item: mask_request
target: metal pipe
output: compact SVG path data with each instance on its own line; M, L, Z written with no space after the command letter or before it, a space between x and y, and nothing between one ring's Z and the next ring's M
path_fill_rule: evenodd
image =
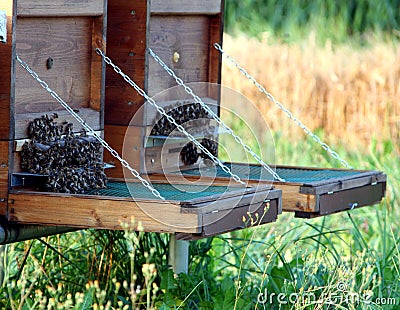
M0 225L0 245L6 244L38 238L53 235L70 232L78 230L78 228L59 226L49 226L27 225L16 225L9 224L5 225Z
M176 235L171 233L170 238L169 247L169 251L168 264L172 266L173 271L175 274L184 273L188 273L189 248L189 241L177 240Z

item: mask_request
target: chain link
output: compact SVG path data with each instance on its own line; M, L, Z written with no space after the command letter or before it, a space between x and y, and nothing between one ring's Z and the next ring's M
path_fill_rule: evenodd
M16 58L19 63L40 85L70 113L81 125L87 132L98 140L104 148L108 150L114 158L115 157L118 161L120 161L123 166L128 169L135 178L139 179L143 186L150 190L154 196L162 200L166 200L148 181L141 177L138 171L131 167L127 161L122 158L116 150L115 150L103 139L71 108L56 92L49 87L47 83L40 78L37 73L30 68L26 62L24 62L17 54Z
M208 155L213 162L218 165L227 173L237 182L241 184L245 185L238 175L234 174L227 166L222 163L222 161L215 156L206 148L192 135L186 131L182 125L178 124L172 116L168 115L164 108L158 105L153 99L149 97L143 89L142 89L128 76L117 66L113 63L111 59L104 54L101 50L97 48L96 51L103 59L105 62L113 68L115 72L122 76L125 81L129 84L143 97L162 115L172 124L176 126L177 130L183 134L202 151L207 155Z
M214 47L226 57L228 61L232 63L240 72L243 75L248 79L258 88L260 92L264 93L268 99L276 105L282 111L286 114L289 119L290 119L298 126L309 136L317 143L333 158L337 160L344 166L349 169L353 169L353 167L344 159L328 145L325 143L304 124L290 111L280 102L274 98L274 96L270 93L252 76L242 67L239 64L235 59L226 53L218 43L214 43Z
M260 156L253 152L249 145L245 144L243 140L239 136L234 133L232 129L221 120L211 109L208 105L204 103L200 97L195 94L191 88L184 83L182 79L177 76L174 71L170 68L161 60L159 56L155 54L151 48L148 48L150 54L154 59L170 76L174 78L177 84L183 87L186 92L187 93L192 96L194 100L200 104L212 117L219 125L225 129L227 133L233 136L235 141L242 146L244 150L248 153L265 169L270 173L273 177L281 182L285 182L269 165L264 162Z

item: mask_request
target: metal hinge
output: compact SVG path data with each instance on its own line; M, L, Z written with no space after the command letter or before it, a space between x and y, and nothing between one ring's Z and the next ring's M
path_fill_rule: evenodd
M7 37L7 18L6 11L0 11L0 42L5 43L6 43Z

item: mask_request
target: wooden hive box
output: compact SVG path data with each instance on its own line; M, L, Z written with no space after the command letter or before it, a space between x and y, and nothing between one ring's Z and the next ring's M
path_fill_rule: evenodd
M123 181L121 167L110 170L110 176L121 178L110 180L107 188L87 191L83 194L51 193L38 190L38 182L43 175L24 174L21 170L20 148L27 141L29 122L43 115L57 113L59 122L73 122L75 132L81 131L81 127L16 61L17 54L93 128L121 153L124 138L132 149L133 166L140 169L146 161L144 137L156 113L146 108L132 126L131 119L145 101L111 71L106 72L101 57L95 52L96 48L106 51L106 25L108 19L109 54L137 83L152 95L166 87L174 85L173 81L161 76L161 68L147 57L146 46L154 47L163 58L173 62L187 81L218 82L220 77L220 57L209 44L222 38L222 1L205 1L200 4L196 1L154 1L96 0L79 1L61 0L51 1L5 0L0 3L0 13L6 16L7 34L0 46L0 112L3 121L0 125L0 221L9 224L29 224L106 229L137 229L140 221L145 231L180 233L181 238L195 238L208 236L253 225L258 225L274 221L281 212L281 192L265 185L257 189L229 184L218 186L211 183L205 188L200 184L171 184L163 181L154 185L167 200L163 201L157 199L136 180ZM170 57L177 53L181 55L178 63ZM125 137L128 127L134 128L129 135ZM165 107L176 102L162 102ZM152 153L157 152L157 147L150 147ZM105 153L106 160L111 160L110 154ZM182 27L189 31L179 31Z
M13 174L21 171L19 153L19 148L28 137L28 124L34 119L43 115L57 113L61 122L66 121L74 123L76 132L82 129L77 123L16 61L17 54L34 70L66 101L67 101L92 128L99 132L103 131L103 116L105 76L102 61L95 52L95 48L105 49L106 43L105 38L106 12L107 6L104 0L73 1L63 0L48 1L44 0L32 1L28 0L1 0L0 11L7 17L6 26L7 33L5 42L0 44L0 110L2 122L0 124L1 163L0 180L1 204L0 213L4 216L7 211L7 194Z
M107 55L135 82L151 96L155 95L177 85L174 79L168 75L162 67L152 59L147 48L150 48L187 83L195 82L220 83L221 59L218 51L213 48L213 43L222 41L223 23L223 0L210 0L204 1L188 0L182 1L140 0L133 3L121 0L108 0L108 32ZM154 108L145 103L145 100L109 66L107 70L105 116L105 138L121 152L125 136L126 154L137 169L144 173L153 172L185 165L180 158L180 151L188 139L177 139L164 143L163 137L152 137L146 140L158 119ZM157 96L156 102L168 110L185 102L194 102L190 96L185 100L176 100L173 95L163 97ZM201 96L217 114L219 93L206 88L201 90ZM123 177L121 165L106 153L104 161L114 163L117 168L108 170L108 174L113 177ZM213 126L204 126L200 137L213 133Z

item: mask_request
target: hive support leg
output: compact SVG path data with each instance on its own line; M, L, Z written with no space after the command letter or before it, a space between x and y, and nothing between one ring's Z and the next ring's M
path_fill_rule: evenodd
M5 271L6 266L5 261L6 245L0 245L0 287L2 287L4 283Z
M177 240L175 234L171 234L169 244L169 255L168 260L170 266L171 264L174 274L184 273L188 273L189 247L189 241Z

